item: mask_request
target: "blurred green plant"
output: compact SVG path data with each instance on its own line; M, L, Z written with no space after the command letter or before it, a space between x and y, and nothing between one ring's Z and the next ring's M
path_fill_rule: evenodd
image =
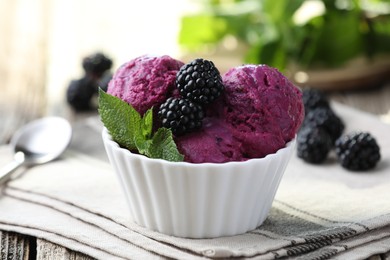
M226 36L233 36L248 46L247 51L243 56L243 62L258 64L265 63L283 70L290 64L298 64L301 68L316 67L326 68L339 66L356 57L361 56L371 57L380 53L390 53L390 0L249 0L202 0L202 11L182 17L178 43L187 51L198 51L207 46L218 46ZM317 7L314 9L307 8L310 6Z

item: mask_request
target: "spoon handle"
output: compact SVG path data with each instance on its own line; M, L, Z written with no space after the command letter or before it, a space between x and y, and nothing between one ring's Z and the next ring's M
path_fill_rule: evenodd
M17 152L14 157L14 160L1 169L0 170L0 186L7 182L11 176L12 173L19 167L23 164L25 160L23 152Z

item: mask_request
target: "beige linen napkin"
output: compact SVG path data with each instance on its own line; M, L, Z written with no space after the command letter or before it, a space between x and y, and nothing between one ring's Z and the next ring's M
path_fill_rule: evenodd
M132 222L128 217L128 209L118 181L110 165L87 156L69 151L60 160L34 168L21 170L19 175L4 187L0 199L0 229L39 237L99 259L155 259L163 258L186 259L237 257L255 259L295 258L310 259L363 259L375 254L390 252L390 140L388 136L390 126L383 124L372 116L334 103L336 110L350 129L370 131L377 139L381 147L382 159L376 170L364 173L355 173L344 170L335 160L333 154L325 165L319 166L310 165L293 156L282 181L269 216L261 227L242 235L209 239L188 239L169 236L148 230ZM5 164L11 157L9 147L1 147L0 152L0 164Z

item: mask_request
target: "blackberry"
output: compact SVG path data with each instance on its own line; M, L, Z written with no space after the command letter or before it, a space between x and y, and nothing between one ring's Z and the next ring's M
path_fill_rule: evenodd
M97 81L98 86L104 91L106 92L108 88L108 85L111 80L113 76L111 73L104 73L104 75L99 79Z
M302 97L306 115L309 111L319 107L323 107L328 108L330 107L328 99L326 95L320 90L312 88L304 88L302 92Z
M178 72L176 78L176 84L182 96L183 97L192 101L199 104L208 104L214 101L221 94L224 89L220 73L212 61L210 61L199 58L194 60L193 61L182 66Z
M331 137L325 130L319 127L306 127L301 129L298 133L297 138L297 156L307 162L315 164L319 164L323 162L327 159L328 154L332 147Z
M91 101L93 96L97 91L98 87L95 81L86 76L82 78L77 80L72 80L69 85L67 89L66 96L67 101L70 106L77 111L82 111L91 109Z
M356 132L340 137L336 142L335 147L335 151L340 162L343 167L350 170L357 171L362 171L374 168L380 159L380 149L374 137L370 133L366 132Z
M163 127L170 128L174 135L181 135L185 133L190 132L201 127L204 114L202 107L200 105L188 100L180 98L171 98L166 99L166 102L161 105L158 112L158 115L161 120Z
M106 56L102 53L98 52L98 53L93 54L84 58L82 62L82 65L86 73L95 77L98 78L102 77L104 73L110 69L111 69L112 65L112 60Z
M303 123L303 127L307 126L316 127L320 127L327 131L331 138L333 144L341 135L344 130L345 126L341 118L336 115L330 108L322 107L318 107L309 111L306 115Z

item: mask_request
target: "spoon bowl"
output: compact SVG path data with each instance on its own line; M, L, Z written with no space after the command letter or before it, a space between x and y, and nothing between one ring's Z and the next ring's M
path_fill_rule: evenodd
M0 185L6 182L17 168L23 165L26 166L34 166L34 165L46 163L55 159L63 153L68 146L70 142L72 134L72 129L69 123L66 119L59 117L46 117L31 122L21 128L15 133L10 142L11 147L13 148L14 156L14 160L0 171Z

